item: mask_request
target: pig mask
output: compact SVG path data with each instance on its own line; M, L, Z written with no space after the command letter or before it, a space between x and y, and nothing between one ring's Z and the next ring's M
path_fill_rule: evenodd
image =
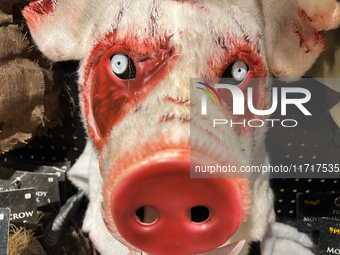
M173 0L95 1L44 0L31 3L23 12L35 41L41 51L52 60L59 61L74 59L80 61L79 86L82 115L90 139L87 148L69 176L76 185L87 191L90 201L84 224L84 230L89 232L92 240L101 254L123 254L140 250L153 254L197 254L212 251L224 243L238 241L244 238L248 242L261 240L269 224L275 220L273 209L273 197L268 180L251 175L246 178L204 179L190 179L189 174L190 151L194 159L203 164L216 160L222 164L253 165L268 164L264 142L265 128L212 128L211 119L232 116L226 99L225 105L217 108L211 116L205 117L194 111L190 112L190 106L200 103L200 93L190 91L190 78L220 78L230 69L228 76L240 81L236 85L244 90L248 86L243 82L247 78L265 78L274 75L281 78L297 78L305 73L325 47L325 38L319 31L336 27L339 22L339 6L335 0L319 1L296 0L280 1L269 0L255 1L214 0L188 1ZM270 83L258 83L254 88L258 109L265 109L270 106ZM191 207L206 205L210 210L210 217L202 223L191 222L187 215ZM140 222L134 212L143 206L153 206L158 214L156 221L150 224ZM200 134L200 139L189 139L192 130ZM244 70L244 77L238 77L234 70ZM240 254L246 254L249 247L245 246ZM196 116L191 122L190 114Z

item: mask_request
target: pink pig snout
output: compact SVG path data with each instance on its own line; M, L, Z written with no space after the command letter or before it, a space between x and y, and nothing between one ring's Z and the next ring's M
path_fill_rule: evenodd
M176 158L158 158L140 165L131 171L121 179L111 194L111 210L113 219L118 231L125 240L136 247L146 252L157 255L170 254L196 254L212 250L225 243L237 230L242 220L243 211L241 194L238 186L232 179L224 178L190 178L190 160L187 152L187 156Z

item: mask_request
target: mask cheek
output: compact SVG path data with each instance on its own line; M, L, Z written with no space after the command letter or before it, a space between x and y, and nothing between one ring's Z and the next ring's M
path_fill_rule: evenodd
M98 66L94 69L93 80L92 84L93 88L93 112L96 125L102 138L106 138L108 135L112 127L117 121L119 117L119 113L128 97L128 82L120 79L114 76L113 72L106 67L110 67L109 59L105 59L99 62Z

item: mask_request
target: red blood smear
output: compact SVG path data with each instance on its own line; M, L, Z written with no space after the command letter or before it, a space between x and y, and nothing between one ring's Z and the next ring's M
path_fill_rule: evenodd
M176 104L182 105L183 104L188 104L189 102L189 100L187 99L183 100L185 99L176 98L176 99L169 96L166 97L166 98L173 103Z
M130 80L122 80L115 76L110 67L110 58L106 54L102 57L99 63L94 70L93 83L94 88L93 93L93 110L96 122L103 138L106 138L114 124L122 120L126 114L135 108L142 102L152 86L154 86L158 83L159 79L165 76L166 72L167 62L170 57L169 52L162 50L157 53L157 58L150 59L140 62L135 59L137 74L137 78ZM123 47L118 47L118 52L124 52Z
M305 11L306 10L300 9L299 10L299 15L304 21L308 23L312 23L313 21L313 19L309 16L308 15Z
M245 115L237 115L233 116L233 123L246 121L246 126L239 124L234 126L243 134L247 133L252 130L247 124L248 120L256 118L263 119L263 116L256 116L249 111L247 104L247 87L253 87L253 102L255 109L260 110L264 109L267 104L267 85L262 83L266 81L263 79L251 79L254 78L268 78L268 71L266 66L258 52L258 49L254 39L249 36L244 36L240 37L229 33L225 33L229 36L226 36L228 43L229 49L218 53L214 52L208 64L210 69L209 73L209 77L221 77L226 68L233 63L237 61L243 61L248 65L249 71L245 80L237 86L244 92L245 106ZM218 92L224 102L223 104L233 105L233 98L231 92L225 89L218 89Z
M32 2L27 6L25 7L23 11L22 10L23 15L27 21L27 23L31 30L32 31L38 30L42 23L42 18L46 15L54 12L55 8L55 3L51 0L46 0L42 1L38 1Z
M190 4L196 7L201 10L205 11L209 11L209 10L206 6L202 5L199 1L195 0L173 0L175 1L184 4L182 3Z
M39 1L31 2L29 5L32 10L34 11L38 14L48 14L53 12L54 10L54 2L51 0L45 0L41 1L41 0Z
M300 41L300 46L301 48L305 48L305 53L309 53L313 51L321 44L322 46L318 52L316 52L318 54L322 52L325 48L325 36L322 32L318 32L315 30L311 28L306 28L310 30L311 30L313 36L312 36L308 33L307 32L303 33L302 27L295 23L293 25L293 32L299 37Z
M328 30L334 28L333 25L336 23L332 23L337 19L332 15L334 14L330 13L318 11L318 13L313 14L313 16L308 15L306 11L303 9L299 8L298 13L301 19L311 28L317 30L315 31Z
M90 135L99 149L106 143L109 134L114 125L118 123L130 112L136 110L143 101L147 95L160 81L166 77L169 71L169 61L171 57L172 63L176 58L172 57L174 48L168 47L165 34L157 39L144 40L136 36L132 33L128 33L126 37L122 39L116 39L116 33L108 34L100 43L95 46L85 68L85 79L83 92L82 93L85 105L85 115L88 122ZM116 53L122 53L128 55L133 61L136 68L136 79L124 80L117 77L111 69L110 58Z

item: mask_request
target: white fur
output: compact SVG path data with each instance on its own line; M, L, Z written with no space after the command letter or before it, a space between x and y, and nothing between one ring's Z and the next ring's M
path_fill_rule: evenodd
M315 248L313 243L309 237L306 234L298 232L295 228L288 225L276 222L271 225L268 231L265 236L263 241L261 244L262 251L262 255L280 255L293 254L291 253L302 255L310 255L314 254L311 249Z
M98 163L98 158L97 154L93 148L91 142L87 142L87 146L91 148L87 154L84 158L79 158L79 162L73 168L74 170L68 174L68 176L73 175L75 178L70 178L74 180L76 177L75 171L80 165L84 166L83 171L88 170L89 174L88 185L85 189L89 191L89 199L90 201L89 206L86 212L86 216L84 220L83 230L90 233L90 236L99 252L103 255L108 254L128 254L129 252L128 248L120 243L108 232L101 215L102 215L101 208L102 208L101 204L103 200L101 193L102 187L102 179L100 175Z

